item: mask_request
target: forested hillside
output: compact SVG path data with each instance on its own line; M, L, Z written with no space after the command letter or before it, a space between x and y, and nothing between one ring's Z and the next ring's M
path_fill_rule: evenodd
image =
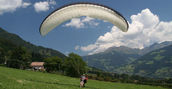
M18 46L22 46L26 47L29 51L33 53L33 55L38 56L42 55L40 56L47 56L45 57L50 56L58 56L62 58L63 58L66 56L60 52L59 51L48 48L43 47L41 46L37 46L28 42L25 41L17 35L10 33L6 31L1 28L0 29L0 39L6 40L7 41L14 45ZM7 48L8 48L8 44L6 47ZM4 48L5 46L6 45L3 46Z
M171 78L172 76L172 45L165 47L148 53L141 57L137 60L132 63L129 64L124 66L114 70L117 71L115 72L122 73L133 74L138 75L151 77L162 78Z

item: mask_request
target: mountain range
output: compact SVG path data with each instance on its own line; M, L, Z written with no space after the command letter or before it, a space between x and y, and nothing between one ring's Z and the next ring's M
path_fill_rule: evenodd
M123 65L127 64L135 60L139 57L141 56L138 53L139 50L138 49L134 49L126 47L113 47L111 48L110 48L103 52L91 55L85 56L83 56L83 58L87 63L90 66L105 70L106 71L110 71L115 68L120 66Z
M171 78L172 76L172 45L168 46L167 46L150 52L140 57L140 58L133 62L128 64L115 69L114 70L115 72L120 73L126 73L131 75L135 74L133 75L139 75L149 77L164 78L164 77L167 78Z
M163 49L165 47L170 47L172 44L172 42L170 41L166 41L161 43L156 43L150 46L143 49L139 49L126 47L124 46L116 47L112 47L108 49L103 52L91 55L85 56L83 56L83 58L88 64L90 66L97 68L102 69L109 72L122 73L131 74L142 75L141 70L142 69L138 69L139 64L137 62L141 60L149 63L155 57L150 58L150 56L146 56L157 50ZM158 77L158 76L157 76L153 74L143 74L143 76L156 77ZM171 52L170 48L165 52L167 52L166 54ZM164 58L168 57L170 55L163 55L165 56ZM160 78L160 76L162 77L164 75L160 74L159 75ZM153 64L151 65L157 67L156 66L156 65ZM160 70L160 68L155 69L158 70ZM158 65L160 64L156 63L154 63ZM144 66L148 66L146 65L141 65ZM164 68L164 66L159 66L162 67ZM169 68L172 68L172 67L169 66ZM165 62L161 62L159 63L163 63ZM135 68L137 69L133 69L133 67ZM166 60L164 59L165 60L160 60L162 61ZM143 70L146 71L148 70ZM156 70L151 70L154 71ZM157 57L159 57L158 55ZM148 64L150 65L152 64ZM149 71L151 71L150 69Z

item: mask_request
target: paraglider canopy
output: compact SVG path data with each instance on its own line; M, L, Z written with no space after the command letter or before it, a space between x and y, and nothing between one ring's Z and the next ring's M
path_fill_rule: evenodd
M73 3L75 4L66 5L62 7L57 9L47 16L42 23L40 27L40 33L43 37L44 36L49 32L59 25L73 18L84 16L88 16L90 17L99 19L104 20L110 22L116 26L121 30L124 32L128 31L128 24L124 17L118 12L113 9L110 8L106 6L97 4L89 3Z

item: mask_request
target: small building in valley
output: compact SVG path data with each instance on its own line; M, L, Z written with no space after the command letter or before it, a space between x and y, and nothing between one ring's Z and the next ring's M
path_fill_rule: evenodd
M33 70L45 70L44 67L44 62L32 62L30 66L31 66Z

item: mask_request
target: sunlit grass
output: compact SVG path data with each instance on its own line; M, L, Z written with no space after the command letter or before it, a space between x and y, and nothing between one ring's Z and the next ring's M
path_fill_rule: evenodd
M73 78L65 76L53 74L37 72L29 71L20 70L8 68L0 67L0 89L80 89L79 86L79 78ZM83 89L167 89L165 88L153 86L141 85L131 84L119 83L107 82L92 80L88 80L88 83L86 84L86 88Z

